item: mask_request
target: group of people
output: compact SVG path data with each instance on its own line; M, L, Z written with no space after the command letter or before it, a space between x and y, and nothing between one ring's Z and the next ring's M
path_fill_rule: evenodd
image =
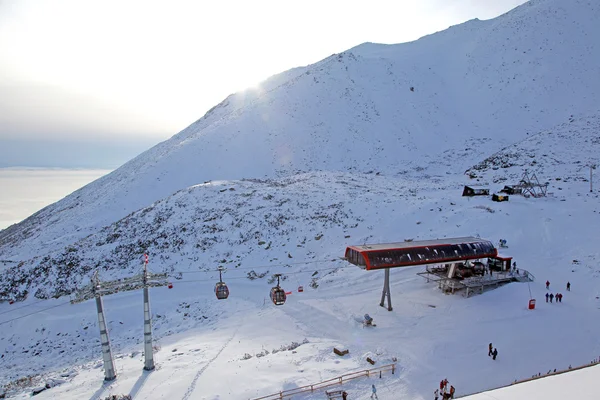
M495 360L498 354L498 353L497 349L493 347L492 343L489 343L488 350L488 356L490 356Z
M555 298L557 303L562 303L562 300L563 296L560 292L555 295L552 293L546 293L545 298L546 296L546 302L548 302L552 303ZM567 282L566 286L566 290L570 292L571 286L570 282ZM549 290L550 284L550 283L547 279L546 284L546 289Z
M553 293L546 293L545 298L546 296L546 302L548 302L552 303L554 298L555 298L557 303L561 303L563 295L561 293L557 293L555 296Z
M449 383L447 379L443 379L440 383L440 388L435 390L434 393L434 400L438 400L440 395L441 395L443 400L453 399L454 397L455 390L454 386L450 385L449 391L448 388L448 383Z

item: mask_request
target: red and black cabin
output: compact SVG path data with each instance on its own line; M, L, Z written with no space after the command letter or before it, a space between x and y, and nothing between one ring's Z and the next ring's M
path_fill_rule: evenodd
M346 247L345 257L347 261L364 269L370 270L431 264L446 263L484 258L495 258L498 253L492 242L474 237L463 237L432 240L416 241L382 244L369 244Z

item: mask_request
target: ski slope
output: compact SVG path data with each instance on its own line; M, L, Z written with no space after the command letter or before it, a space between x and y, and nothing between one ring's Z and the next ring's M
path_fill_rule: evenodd
M373 367L365 361L370 356L378 366L396 362L396 373L351 380L340 385L352 399L367 399L374 383L380 399L430 399L440 380L447 378L461 396L490 390L549 371L581 366L600 359L600 310L598 228L600 205L597 190L590 192L590 166L599 164L599 95L598 3L586 1L533 0L492 21L472 21L403 45L364 44L310 66L287 71L265 82L260 91L234 94L183 131L116 170L0 233L0 259L14 262L0 262L0 385L10 398L29 398L36 387L49 387L35 397L42 399L96 399L128 394L137 399L252 399ZM500 251L536 277L532 284L512 283L476 296L446 295L417 275L423 267L394 269L391 274L392 313L379 306L384 272L366 272L341 260L347 245L478 235L495 243L506 238L509 247ZM168 273L174 288L151 288L156 371L143 372L143 313L140 289L103 297L118 377L104 384L94 300L70 305L69 297L88 282L94 270L106 281L139 274L145 253L149 254L152 271ZM599 368L593 367L479 394L471 398L535 398L532 393L566 397L561 388L578 384L584 396ZM461 198L463 185L488 186L492 193L518 181L526 169L548 184L549 197L510 196L510 201L496 204L487 197ZM275 272L283 275L282 287L292 292L285 305L276 307L267 299ZM223 277L232 292L228 300L217 301L213 292L220 264L228 269ZM563 304L544 302L546 292L564 294ZM375 318L376 328L363 328L360 320L366 312ZM486 355L490 341L500 351L496 361ZM325 393L319 391L293 399L323 399ZM350 350L343 358L332 353L334 347ZM531 297L537 300L536 310L526 308Z
M395 220L384 197L365 206L359 214L367 223L349 231L350 239L338 234L336 252L326 241L333 232L324 232L322 239L304 243L316 256L311 260L284 259L268 262L257 256L251 265L229 266L224 278L232 292L228 300L216 301L212 289L219 276L215 270L186 274L181 280L173 279L174 289L154 288L150 291L154 324L157 371L142 372L142 302L140 290L106 296L104 300L115 356L118 380L104 385L94 301L63 306L4 324L12 334L3 333L0 339L5 355L2 359L5 381L33 373L40 384L53 378L66 381L40 394L38 398L99 398L113 394L135 394L134 398L201 398L246 399L313 383L370 367L364 359L371 356L381 366L397 360L398 371L394 376L358 379L342 386L354 398L367 398L371 382L377 383L380 398L429 399L440 379L447 378L462 395L512 383L552 369L564 369L589 363L600 354L597 337L600 300L598 258L595 223L600 211L597 194L588 192L584 183L567 182L561 195L537 199L512 196L508 203L493 203L487 198L462 198L460 188L420 190L417 198L389 201L411 210L408 216ZM474 234L494 241L505 237L509 246L501 254L513 256L519 266L533 273L537 279L529 286L538 303L535 310L528 310L529 289L526 283L513 283L477 296L445 295L416 274L422 267L398 269L391 271L394 312L378 307L384 272L367 272L334 258L341 257L347 244L408 239L398 227L409 224L415 239ZM292 292L285 305L278 307L269 302L267 278L276 271L287 275L281 286ZM0 306L2 321L62 303L64 298L46 301L12 312L6 302ZM294 235L272 240L272 247L301 249L299 238ZM564 293L563 304L545 304L545 279L551 281L551 291ZM374 328L363 328L360 319L368 312L378 325ZM487 357L487 344L491 341L500 352L496 362ZM250 280L246 277L249 270L269 273L265 278ZM333 347L350 349L350 354L341 358L332 352ZM316 399L324 397L322 392L297 398ZM316 270L318 288L309 285ZM573 285L570 293L563 288L568 280ZM302 294L296 290L299 285L306 287Z

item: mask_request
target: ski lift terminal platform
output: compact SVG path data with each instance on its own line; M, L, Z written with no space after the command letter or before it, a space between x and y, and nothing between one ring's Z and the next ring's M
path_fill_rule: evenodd
M441 266L436 269L427 268L425 272L419 273L419 275L427 275L428 280L438 281L442 289L451 288L452 293L457 288L467 288L472 285L459 282L468 274L461 268L468 266L473 276L476 270L483 272L486 267L481 263L470 263L470 260L476 260L488 258L488 269L492 265L501 272L511 272L510 257L500 257L497 250L491 241L475 237L461 237L432 240L410 241L382 244L370 244L347 246L345 254L345 260L367 271L385 269L385 277L380 306L384 307L385 300L387 297L387 309L392 312L391 297L389 286L389 274L390 268L397 268L424 265L430 266L436 264ZM498 275L499 279L507 280L507 276ZM492 284L490 280L486 280L485 284ZM482 282L478 281L476 285L480 287ZM476 269L474 264L479 264Z

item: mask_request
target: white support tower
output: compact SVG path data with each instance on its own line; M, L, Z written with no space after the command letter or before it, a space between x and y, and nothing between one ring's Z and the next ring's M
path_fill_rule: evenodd
M94 275L92 282L92 290L96 300L97 310L98 324L100 332L100 336L105 374L105 381L113 381L116 377L116 372L110 344L110 340L106 320L103 309L103 303L101 295L100 284L97 271Z
M106 282L101 282L98 277L98 271L94 274L92 281L89 285L76 292L75 296L71 302L76 303L82 302L92 298L96 299L104 365L105 367L105 380L109 381L116 378L116 374L111 350L109 337L104 315L101 295L112 294L120 291L135 290L143 287L144 317L144 345L145 361L144 370L152 370L155 368L153 356L151 320L151 316L148 290L150 286L164 286L168 285L167 274L154 274L147 271L147 266L145 264L143 273L134 276ZM145 263L147 264L147 256Z
M152 324L149 299L148 280L148 274L147 270L148 258L145 254L143 281L143 293L144 315L144 349L145 361L144 370L150 371L155 369L153 357L152 330Z

